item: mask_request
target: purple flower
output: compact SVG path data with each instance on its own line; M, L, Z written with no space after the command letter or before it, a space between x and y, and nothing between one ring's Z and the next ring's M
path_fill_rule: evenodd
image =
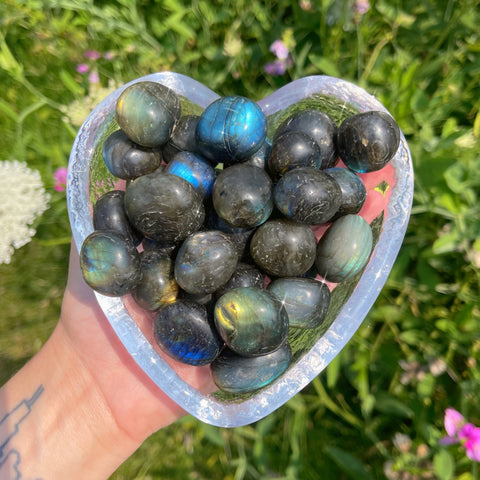
M99 59L101 56L101 55L98 51L94 50L87 50L86 52L85 50L84 56L85 58L95 60Z
M284 42L280 40L275 40L271 45L269 50L279 59L281 60L285 60L287 59L289 55L289 51L287 47Z
M359 15L363 15L368 12L369 8L370 10L370 5L368 0L357 0L354 5L353 8L355 12Z
M83 63L78 65L77 64L76 71L79 73L84 74L88 72L89 71L89 67L87 64Z
M462 444L466 451L466 454L468 458L474 461L480 462L480 428L471 423L467 423L464 417L456 410L452 408L446 408L444 424L448 436L440 440L440 443L446 445L458 443Z
M97 71L92 71L89 76L89 83L92 84L98 84L100 80L99 77L99 75Z
M286 66L287 66L285 61L278 59L273 62L267 63L264 68L265 72L268 74L275 76L283 75L284 74L286 70Z
M54 189L59 192L62 192L66 190L67 177L67 173L68 171L66 167L58 167L60 168L56 169L53 175L54 181Z
M269 49L277 58L273 62L267 63L264 67L265 72L270 75L277 76L285 74L287 68L292 66L293 62L292 58L289 53L287 45L282 40L276 39L271 45Z
M105 51L104 58L107 60L113 60L115 57L115 55L113 51L107 51L106 53Z

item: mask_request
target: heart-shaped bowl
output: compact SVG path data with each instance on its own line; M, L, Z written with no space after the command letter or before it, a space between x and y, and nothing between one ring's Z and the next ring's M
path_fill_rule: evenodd
M360 213L371 225L374 236L374 248L371 258L361 275L337 285L329 285L332 294L327 318L321 326L313 330L290 329L289 338L292 350L292 361L285 373L268 386L249 394L228 394L220 391L204 395L177 374L152 342L151 315L131 308L131 298L114 298L94 293L110 324L129 353L156 385L188 412L206 423L224 427L242 426L259 420L281 406L302 389L331 362L351 338L362 323L385 283L401 246L409 220L413 196L413 171L410 153L406 140L401 133L400 145L393 159L381 170L360 175L367 189L367 199ZM128 86L140 81L158 82L172 89L180 96L183 114L200 113L219 96L204 85L186 76L170 72L160 72L136 79L113 92L92 111L80 129L73 145L70 157L67 190L67 197L70 221L76 246L79 250L85 238L93 231L92 206L103 193L114 188L122 188L122 184L106 170L102 156L102 143L108 135L118 128L115 118L115 104L122 91ZM269 137L272 138L276 128L290 113L305 108L317 108L329 114L338 124L351 114L370 110L387 111L383 105L361 88L344 80L326 76L309 76L295 81L257 102L267 117Z

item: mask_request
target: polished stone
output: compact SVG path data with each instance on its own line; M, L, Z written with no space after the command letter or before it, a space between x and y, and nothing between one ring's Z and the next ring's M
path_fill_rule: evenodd
M279 348L269 354L253 357L244 357L237 354L228 349L224 349L221 353L211 365L212 376L214 381L219 388L227 392L236 393L245 393L257 390L270 384L283 374L287 369L290 363L292 354L290 346L288 342L284 342Z
M174 270L176 279L181 288L192 294L206 294L213 293L228 281L234 272L238 262L238 256L234 245L227 235L219 231L210 230L195 233L189 236L182 244L176 257Z
M183 363L196 366L206 365L212 362L218 355L223 344L208 316L206 307L198 303L187 300L178 300L159 309L154 320L154 337L161 349L171 357Z
M373 237L371 227L361 216L350 214L339 218L332 224L318 242L315 263L319 274L329 281L338 283L346 280L361 272L363 268L367 263L372 252Z
M239 96L229 96L219 98L207 107L201 115L196 130L197 151L206 158L215 163L222 163L231 164L245 160L254 154L262 145L266 137L267 127L266 117L258 105L252 100Z
M92 233L84 240L80 253L80 265L84 280L91 288L100 293L107 296L119 297L131 292L141 279L140 258L136 248L123 236L115 231L99 230Z
M285 339L288 333L288 316L280 301L272 294L264 289L252 287L240 287L228 291L217 300L214 311L215 324L220 335L230 349L241 355L248 356L264 355L277 349Z
M290 277L276 279L268 285L268 291L275 295L281 302L287 312L289 320L289 326L296 328L315 328L321 325L325 319L328 311L331 296L330 291L326 284L313 279L307 278Z

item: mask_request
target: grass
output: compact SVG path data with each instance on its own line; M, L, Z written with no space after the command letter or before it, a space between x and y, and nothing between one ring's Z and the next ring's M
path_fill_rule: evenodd
M409 142L415 169L415 197L411 220L401 252L383 291L358 333L326 371L280 409L253 425L228 430L205 425L190 417L155 434L112 476L112 480L177 478L196 479L349 479L406 478L473 479L477 472L460 447L443 447L437 442L444 435L443 414L450 405L480 426L479 308L480 232L478 197L480 190L480 122L478 84L480 69L479 3L473 0L375 0L365 15L355 14L352 1L249 2L181 1L5 0L0 7L0 115L2 160L17 159L40 171L52 205L36 225L37 233L30 243L15 252L10 265L0 265L0 379L4 382L40 348L56 324L65 283L70 232L64 194L53 190L53 171L66 164L75 133L88 112L111 88L150 72L170 70L189 75L223 95L235 93L258 100L296 78L316 74L334 75L355 82L375 95L393 114ZM263 65L275 59L268 46L280 37L289 45L293 63L282 76L265 75ZM75 71L80 62L99 74L101 84L91 84L88 75ZM87 49L109 54L96 60L85 58Z

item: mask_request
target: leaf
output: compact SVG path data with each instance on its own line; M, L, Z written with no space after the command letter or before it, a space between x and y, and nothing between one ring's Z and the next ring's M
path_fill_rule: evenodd
M323 73L330 76L339 77L341 76L339 71L335 63L329 59L325 57L312 54L308 56L309 61Z
M216 446L222 446L224 445L224 441L220 433L219 429L213 426L207 424L203 424L205 425L202 425L202 430L206 439Z
M444 193L437 198L436 202L438 205L443 207L455 215L461 214L461 203L459 200L457 195L452 195L448 193Z
M442 450L436 454L433 459L434 472L439 480L448 480L452 479L455 469L455 465L454 461L452 457L447 450Z
M464 472L458 476L456 480L474 480L472 475L471 472Z
M2 112L11 119L16 122L18 121L18 115L4 100L0 99L0 111Z
M460 163L455 163L445 171L444 176L446 182L449 188L454 192L458 194L462 192L465 188L465 167Z
M333 359L327 367L326 371L327 383L328 388L334 388L337 382L340 375L341 359L341 353Z
M432 248L434 254L438 255L451 252L456 251L459 241L457 229L452 231L444 234L434 241Z
M70 73L63 69L62 69L59 74L60 78L65 86L66 87L74 94L77 95L85 95L84 88L77 83L71 75Z
M386 2L382 2L381 4L380 2L375 6L379 13L387 19L393 22L396 20L399 13L397 9L397 8Z
M349 453L337 447L327 447L325 451L341 470L345 472L349 477L355 480L372 480L372 476L368 473L364 465L355 457Z
M480 111L476 114L473 126L473 135L476 137L474 138L479 138L480 136Z
M399 12L395 20L396 24L402 27L408 28L409 27L415 22L416 18L415 16L407 14L408 13L403 12Z
M413 410L406 404L386 392L379 392L376 396L375 408L379 411L385 414L405 418L412 418L414 414Z
M21 81L23 77L23 69L21 65L16 60L2 34L0 34L0 68L8 72L11 76L17 80Z
M194 39L196 35L194 30L187 25L183 19L187 11L179 11L168 17L164 22L164 26L169 28L168 29L177 33L185 39L187 40Z
M422 336L418 330L407 330L402 332L399 336L400 340L410 345L418 345L420 340Z

